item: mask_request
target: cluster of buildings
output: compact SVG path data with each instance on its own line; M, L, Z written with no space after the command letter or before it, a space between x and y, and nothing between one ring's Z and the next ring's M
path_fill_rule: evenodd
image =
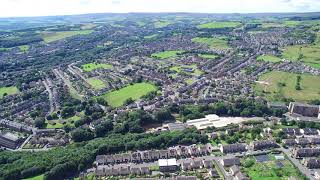
M239 143L223 145L220 146L220 151L225 154L241 153L246 152L249 150L254 150L254 151L271 149L278 148L279 148L279 146L275 141L271 140L261 140L259 141L254 141L249 145L248 145L244 143Z

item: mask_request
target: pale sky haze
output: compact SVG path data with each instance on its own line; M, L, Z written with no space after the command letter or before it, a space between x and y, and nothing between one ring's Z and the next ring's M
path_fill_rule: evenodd
M271 12L320 12L320 0L0 0L0 17L34 16L64 15L92 13L102 13L111 12L116 13L139 12L188 12L211 13L248 13Z

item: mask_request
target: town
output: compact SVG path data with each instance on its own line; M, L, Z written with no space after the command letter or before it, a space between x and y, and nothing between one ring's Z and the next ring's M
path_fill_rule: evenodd
M134 14L95 14L53 17L43 17L46 26L35 26L32 20L2 19L9 22L16 21L22 25L0 25L0 179L175 179L179 180L206 179L320 179L320 60L320 13L289 14L230 14L226 16L217 14L156 14L140 13Z

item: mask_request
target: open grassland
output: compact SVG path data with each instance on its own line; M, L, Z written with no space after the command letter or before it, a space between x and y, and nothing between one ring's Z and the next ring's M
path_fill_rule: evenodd
M0 87L0 98L2 98L5 94L7 95L11 95L16 94L20 91L16 88L18 87L12 86L10 87Z
M44 174L36 176L35 176L31 178L22 179L25 180L43 180L44 178Z
M102 89L106 87L104 86L106 86L104 82L99 79L95 78L88 78L87 81L93 88L97 90L101 90Z
M144 39L153 39L157 37L159 35L157 34L152 34L154 35L144 36Z
M71 37L77 35L82 35L89 34L93 32L93 30L81 30L77 31L68 31L52 32L44 32L42 33L42 37L46 43L48 43L63 39L69 37Z
M242 164L248 164L252 165L248 167L244 167L244 172L249 175L252 179L253 180L260 180L289 179L291 176L295 179L303 179L303 178L299 171L291 164L289 160L286 159L282 160L275 160L274 155L269 154L270 159L267 161L263 162L259 162L253 157L249 157L245 158L242 160ZM247 162L251 161L251 163Z
M28 52L28 51L30 47L29 45L20 45L22 46L18 46L20 50L20 51L24 52Z
M173 23L169 21L157 21L154 23L154 27L157 28L162 28L167 26Z
M213 60L218 58L220 56L213 54L198 54L199 57L207 59L212 59Z
M178 73L178 74L183 73L192 75L199 76L203 74L204 73L200 70L196 68L198 67L194 64L193 65L177 66L173 66L169 69L172 71L174 71ZM192 69L193 71L194 72L190 72L187 70L183 70L186 69Z
M101 68L104 69L109 69L113 68L113 66L109 64L105 64L91 63L87 63L89 64L85 64L81 66L82 69L87 72L93 71L93 70Z
M168 58L175 57L179 54L185 52L183 51L178 50L176 51L167 51L155 53L151 54L151 57L159 59L164 59Z
M78 114L80 115L76 115L72 117L66 119L58 120L50 120L46 122L46 128L49 129L60 129L67 125L71 127L74 127L74 123L82 118L80 117L84 115L80 113Z
M320 76L315 76L308 74L301 74L301 83L300 81L301 90L296 90L297 78L298 74L291 73L278 71L274 71L264 74L259 77L259 82L257 82L254 88L255 92L259 95L262 96L271 101L281 101L286 98L287 99L291 98L297 101L305 102L316 99L320 99L320 82Z
M270 55L260 55L262 56L258 56L257 59L258 61L273 62L280 62L281 60L282 59L276 56Z
M198 28L206 28L213 29L228 28L233 28L241 25L241 23L239 22L230 22L227 21L223 22L213 22L199 25Z
M209 38L195 37L197 38L193 38L192 41L193 42L197 43L202 44L208 45L210 48L221 49L228 49L229 47L227 43L227 40L226 40L222 38Z
M150 92L158 90L156 89L158 88L154 85L149 83L144 82L142 83L138 83L131 85L125 87L115 91L110 92L102 96L108 103L110 105L113 107L118 107L122 106L127 99L131 98L134 100L136 100L149 93Z
M315 68L320 68L320 44L317 43L316 45L300 45L288 46L284 49L282 54L283 58L293 61L300 61Z

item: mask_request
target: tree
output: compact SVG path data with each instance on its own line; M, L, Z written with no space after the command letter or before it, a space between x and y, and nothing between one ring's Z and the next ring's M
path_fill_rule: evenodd
M165 110L162 110L155 112L155 115L154 113L156 121L161 122L168 120L174 120L174 116L172 116L171 112L167 109L163 109Z
M125 100L124 105L128 105L133 103L135 101L131 98L129 98Z
M39 128L43 128L45 125L45 119L43 118L36 118L34 122L35 127Z
M79 128L75 130L71 133L72 139L76 142L80 142L90 140L94 138L94 134L90 131L87 129L86 129Z
M113 125L112 121L109 120L107 121L100 122L102 123L98 125L95 127L95 133L97 137L101 137L105 135L109 132L113 130Z

